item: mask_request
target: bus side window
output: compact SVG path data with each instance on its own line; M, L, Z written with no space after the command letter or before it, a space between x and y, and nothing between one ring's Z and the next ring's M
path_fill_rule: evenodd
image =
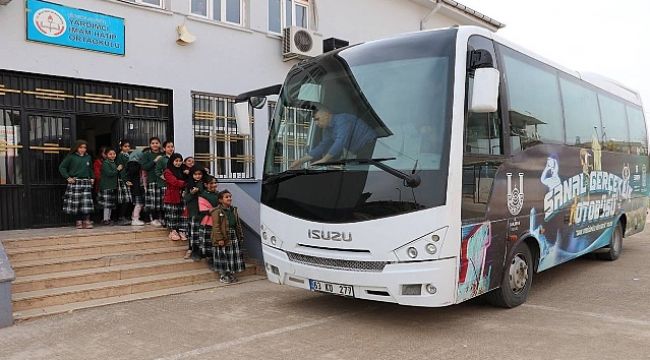
M503 129L501 112L487 113L474 113L467 111L465 120L464 133L464 146L461 215L463 222L471 222L480 221L485 218L488 203L496 171L502 160L503 150ZM492 41L482 37L474 36L469 40L469 50L482 49L489 51L493 56L494 63L496 67L496 58ZM466 83L467 95L467 105L472 97L473 73L469 70Z

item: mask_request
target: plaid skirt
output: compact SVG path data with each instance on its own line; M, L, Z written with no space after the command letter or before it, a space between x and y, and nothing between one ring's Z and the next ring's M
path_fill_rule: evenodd
M186 227L185 220L187 219L182 217L184 206L181 202L178 204L164 204L164 208L165 226L170 229L175 230L180 230L185 231Z
M199 225L198 231L197 242L197 249L201 257L210 258L208 259L212 260L213 249L211 236L212 232L212 227L205 225Z
M116 209L117 193L117 189L106 189L100 191L98 195L98 204L100 208L107 209Z
M213 247L213 266L214 270L220 273L237 273L245 270L245 264L239 242L237 238L236 231L233 229L229 229L230 244L227 246L221 246Z
M120 204L128 204L133 202L133 201L130 188L126 185L126 181L122 180L123 179L118 179L117 199L117 203Z
M94 213L94 207L92 193L93 186L90 179L77 179L74 184L68 184L63 199L63 212L72 215L88 215Z
M164 209L163 198L166 188L167 187L161 187L156 183L150 183L146 185L145 194L145 210L150 212L153 211L160 211Z

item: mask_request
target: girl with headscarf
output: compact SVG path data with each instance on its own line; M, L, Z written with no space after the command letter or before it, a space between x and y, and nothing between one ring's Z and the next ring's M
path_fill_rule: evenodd
M182 192L186 184L181 166L183 165L183 156L177 153L173 153L169 158L166 169L162 172L166 185L163 201L166 226L170 231L169 238L174 241L182 240L186 241L187 237L185 233L185 226L182 221L182 216L184 205L182 199Z
M199 243L199 228L200 224L199 203L199 196L204 189L203 182L205 180L206 174L204 169L198 166L194 166L189 169L189 177L186 184L183 197L187 212L187 225L188 249L184 259L192 258L193 260L198 261L203 257L200 250Z

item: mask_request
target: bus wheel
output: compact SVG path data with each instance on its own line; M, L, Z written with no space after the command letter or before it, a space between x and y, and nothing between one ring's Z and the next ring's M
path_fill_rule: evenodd
M507 308L512 308L521 305L526 301L532 282L534 264L530 249L525 243L521 242L516 247L508 262L509 266L505 268L502 281L500 287L492 291L486 295L486 299L491 305Z
M612 233L609 246L606 252L598 253L598 258L604 260L613 261L618 259L622 251L623 243L623 233L622 226L620 222L618 222Z

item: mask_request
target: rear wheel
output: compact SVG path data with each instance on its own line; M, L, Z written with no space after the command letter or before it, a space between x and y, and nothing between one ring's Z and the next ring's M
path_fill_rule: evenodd
M623 232L622 225L619 221L611 235L609 247L605 249L607 252L598 253L597 255L599 259L610 261L613 261L618 259L622 251L623 244Z
M509 259L508 266L505 268L500 288L495 289L486 295L486 299L491 305L507 308L512 308L521 305L526 301L532 282L534 264L530 249L525 243L522 242L517 245Z

